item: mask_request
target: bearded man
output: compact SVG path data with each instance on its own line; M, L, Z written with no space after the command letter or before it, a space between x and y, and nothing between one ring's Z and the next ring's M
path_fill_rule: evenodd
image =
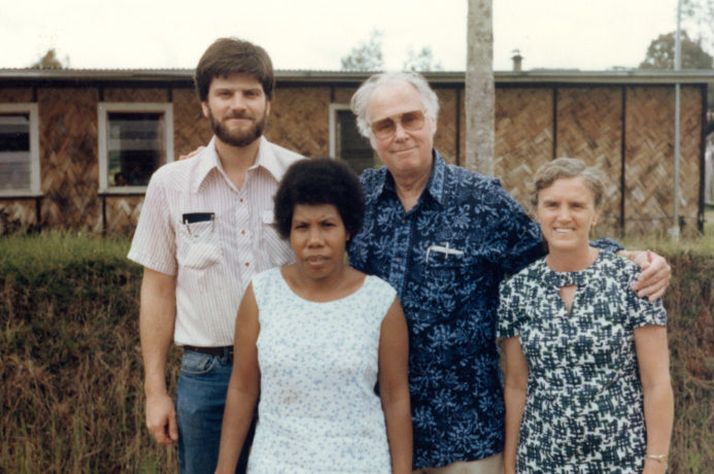
M273 196L286 169L302 156L271 143L262 136L270 110L275 77L270 58L263 48L239 39L223 38L214 42L201 57L195 72L195 85L204 115L210 122L215 137L194 159L174 162L161 167L151 178L128 258L145 267L141 289L140 336L145 373L146 425L159 444L178 444L179 469L183 473L213 473L216 467L226 392L231 372L235 315L244 291L255 273L289 263L293 258L289 245L280 238L273 227ZM183 351L175 405L166 385L167 357L172 339ZM238 472L244 472L250 443L246 441Z

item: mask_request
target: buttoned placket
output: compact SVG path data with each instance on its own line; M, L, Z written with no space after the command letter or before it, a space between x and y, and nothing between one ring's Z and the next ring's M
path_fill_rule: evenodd
M236 202L235 208L235 223L237 231L236 236L236 249L240 259L239 263L241 267L240 271L244 282L250 281L253 275L255 264L254 265L255 256L253 246L254 239L252 233L254 232L252 224L251 214L251 205L248 194L249 182L251 170L247 171L242 188L231 187Z
M400 243L392 248L391 262L389 276L389 282L393 284L398 291L400 296L404 294L406 283L406 277L411 266L412 239L414 234L413 228L418 210L421 206L421 201L409 211L405 212L400 202L394 203L401 209L401 214L397 222L395 222L392 241Z

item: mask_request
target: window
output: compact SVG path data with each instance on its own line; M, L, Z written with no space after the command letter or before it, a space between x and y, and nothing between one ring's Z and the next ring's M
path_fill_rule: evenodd
M100 192L143 192L152 174L162 165L173 160L173 128L172 105L168 103L99 103L99 142Z
M337 104L330 104L330 156L343 160L357 173L361 173L365 169L374 167L376 162L374 153L368 140L360 135L356 123L356 118L353 113L347 105Z
M0 104L0 195L40 195L40 188L39 139L38 124L38 111L37 104L31 103L19 103L15 104Z

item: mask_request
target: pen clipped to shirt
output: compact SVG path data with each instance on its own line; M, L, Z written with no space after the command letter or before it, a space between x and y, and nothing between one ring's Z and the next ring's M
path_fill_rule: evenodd
M455 248L451 248L449 243L447 242L441 245L433 244L428 247L426 251L426 261L428 262L430 257L433 253L443 255L446 260L450 256L454 256L459 257L464 255L464 251Z

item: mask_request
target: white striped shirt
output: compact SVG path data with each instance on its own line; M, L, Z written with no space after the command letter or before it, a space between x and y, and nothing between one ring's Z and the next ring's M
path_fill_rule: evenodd
M236 312L245 290L254 274L292 261L294 256L289 244L280 238L273 226L273 197L285 170L302 156L271 143L262 137L256 163L248 169L242 187L238 188L225 174L216 151L214 137L206 148L195 158L167 164L155 172L149 183L128 258L150 269L176 277L176 320L174 338L175 344L211 347L232 345ZM184 224L184 217L198 221ZM213 218L195 213L213 213Z

